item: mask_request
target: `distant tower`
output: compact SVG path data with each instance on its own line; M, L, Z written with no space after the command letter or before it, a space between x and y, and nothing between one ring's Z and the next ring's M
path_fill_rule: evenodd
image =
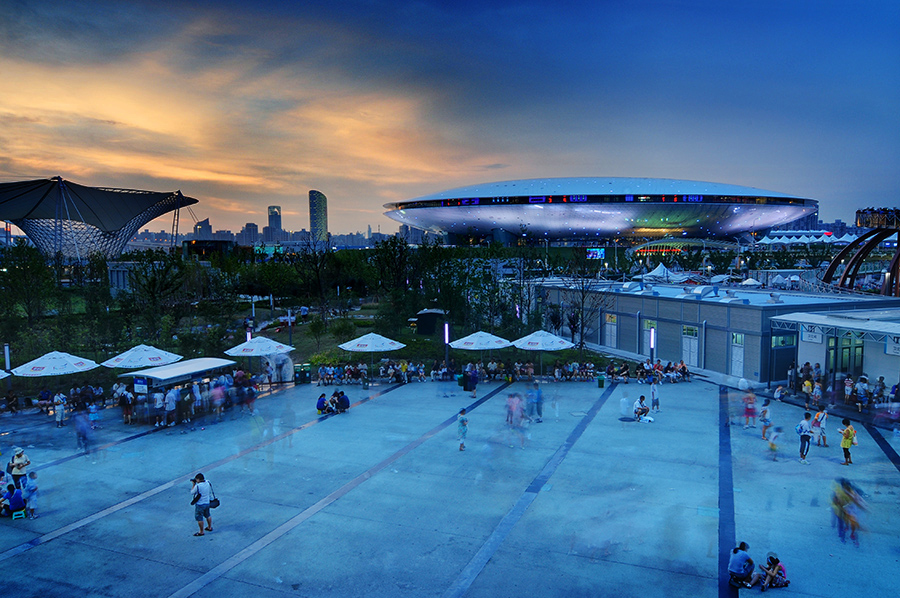
M367 230L367 234L366 239L370 239L372 235L371 225L368 225Z
M327 201L326 196L321 192L314 190L309 190L310 231L311 240L315 243L328 241Z
M268 206L268 226L275 231L282 231L282 222L281 218L282 210L281 206Z

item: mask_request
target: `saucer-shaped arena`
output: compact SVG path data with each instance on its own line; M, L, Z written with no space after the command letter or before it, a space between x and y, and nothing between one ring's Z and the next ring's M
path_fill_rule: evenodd
M453 189L401 202L385 204L386 216L415 228L448 235L471 236L497 235L538 236L550 239L576 239L619 236L642 237L686 236L693 237L733 237L741 233L774 227L817 212L818 204L816 200L753 188L719 183L668 179L579 177L518 180L488 183Z

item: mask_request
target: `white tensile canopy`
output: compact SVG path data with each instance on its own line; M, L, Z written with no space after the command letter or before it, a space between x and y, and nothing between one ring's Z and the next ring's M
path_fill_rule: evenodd
M258 336L225 351L227 355L231 356L258 357L290 352L295 348L262 336Z
M748 278L741 282L741 285L744 286L748 287L753 286L762 286L762 283L752 278Z
M450 347L455 349L472 350L477 350L479 351L505 348L513 345L510 341L486 332L479 331L450 343Z
M358 338L339 345L339 348L353 352L368 352L372 353L377 352L398 350L406 346L406 345L374 333L369 333Z
M85 372L100 367L96 362L68 354L63 352L53 351L12 370L13 375L27 377L35 377L61 375Z
M151 346L140 344L120 354L101 363L100 365L110 368L119 368L128 369L149 367L167 365L183 359L182 356L156 348Z

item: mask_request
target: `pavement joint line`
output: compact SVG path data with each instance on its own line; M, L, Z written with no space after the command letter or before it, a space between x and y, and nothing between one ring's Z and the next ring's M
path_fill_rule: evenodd
M109 515L131 506L192 478L194 474L188 473L155 487L140 494L57 529L41 535L31 540L0 553L0 563L35 547L51 541L63 535L92 523ZM284 432L268 440L259 443L200 468L207 470L213 470L221 466L286 438L291 435L337 415L333 413L320 416L293 429ZM396 389L401 385L397 385L376 393L351 404L351 408L356 407ZM85 455L85 453L79 453L55 461L50 463L57 464ZM159 430L153 429L128 438L131 439L149 434ZM46 464L42 468L50 466Z
M513 506L502 519L485 542L463 569L450 587L443 593L443 598L460 598L464 596L490 560L503 543L516 524L520 521L543 487L566 457L568 453L584 432L618 385L614 382L605 390L587 413L572 431L564 442L554 453L539 473L529 485Z
M863 424L863 425L875 442L898 471L900 471L900 456L890 443L886 440L880 430L873 425L869 424Z
M728 565L730 557L730 552L736 542L733 471L731 437L731 424L729 409L729 386L719 385L719 431L718 506L719 510L718 519L718 594L719 598L734 598L738 596L738 590L729 583Z
M363 472L339 488L241 550L179 590L171 594L168 598L186 598L196 593L304 522L386 468L458 420L457 416L453 415L377 464ZM507 382L466 407L467 412L473 410L512 384Z

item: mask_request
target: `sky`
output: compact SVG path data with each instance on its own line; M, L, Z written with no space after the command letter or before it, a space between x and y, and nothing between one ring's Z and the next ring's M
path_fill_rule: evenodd
M238 232L246 221L265 225L267 205L281 205L285 230L309 229L308 190L317 188L329 198L329 230L336 234L367 230L397 231L397 223L383 216L385 204L465 185L512 179L579 176L667 177L745 185L819 200L821 219L852 221L857 208L899 205L900 173L900 1L841 0L723 2L719 0L525 1L420 0L415 2L367 0L140 2L93 0L0 0L0 182L60 176L81 184L166 191L178 189L201 202L192 209L214 227ZM170 215L148 225L152 231L171 228Z

